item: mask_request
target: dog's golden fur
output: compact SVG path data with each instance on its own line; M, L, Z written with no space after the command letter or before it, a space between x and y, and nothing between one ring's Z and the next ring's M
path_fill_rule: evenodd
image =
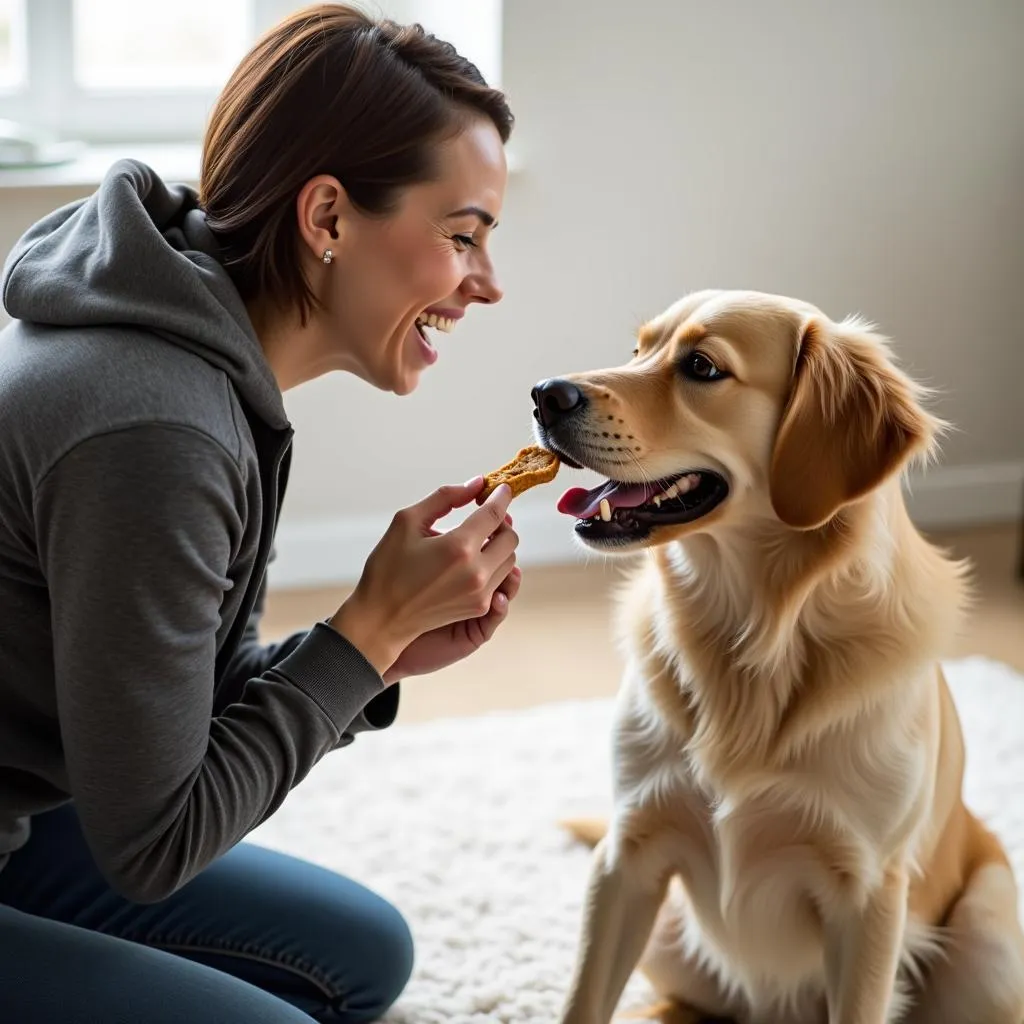
M683 299L641 330L636 357L621 368L570 375L587 404L566 436L544 438L592 469L616 479L657 479L692 469L714 470L729 482L729 498L696 523L658 528L639 545L649 549L620 599L620 623L625 666L615 725L614 812L607 828L585 821L571 827L596 847L579 954L564 1012L564 1022L602 1024L611 1019L629 974L639 965L666 1002L664 1020L689 1021L706 1014L749 1024L1017 1024L1024 1022L1024 937L1017 917L1017 888L1000 843L962 803L963 745L956 712L938 663L967 601L965 570L917 532L904 505L899 476L913 460L929 456L943 426L922 407L922 390L893 363L885 340L859 320L836 323L807 303L755 293L703 292ZM696 348L729 374L711 383L679 378L680 359ZM610 418L621 422L627 445L595 445Z

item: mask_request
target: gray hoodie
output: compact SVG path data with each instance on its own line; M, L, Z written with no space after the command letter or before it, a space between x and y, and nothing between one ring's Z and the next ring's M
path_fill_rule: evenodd
M396 715L398 696L350 643L322 622L278 645L260 646L257 636L265 574L288 472L292 433L278 388L191 188L166 185L145 165L124 160L113 167L94 196L52 212L20 238L3 267L3 303L14 320L0 334L0 866L28 837L32 816L73 799L95 862L114 888L137 902L157 901L173 892L268 817L319 759L363 730L388 726Z

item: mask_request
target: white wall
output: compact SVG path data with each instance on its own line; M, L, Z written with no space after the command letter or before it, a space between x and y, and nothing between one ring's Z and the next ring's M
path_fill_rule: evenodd
M1024 322L1019 299L1024 283L1024 4L982 0L867 0L858 4L787 0L718 3L591 0L506 0L502 77L519 122L512 143L522 169L512 178L494 248L507 299L494 309L475 310L441 348L441 359L414 396L398 400L341 377L314 382L287 396L299 437L274 578L279 584L351 579L396 506L414 500L439 483L460 480L499 464L530 438L530 386L544 375L616 362L628 356L633 328L685 291L702 286L750 287L800 295L837 317L856 310L877 321L913 372L946 392L937 409L959 428L945 445L944 467L917 491L915 507L925 522L1006 518L1018 509L1024 476ZM524 561L575 557L567 523L551 512L557 484L517 502ZM20 227L63 198L19 193L0 197L0 246L7 247Z

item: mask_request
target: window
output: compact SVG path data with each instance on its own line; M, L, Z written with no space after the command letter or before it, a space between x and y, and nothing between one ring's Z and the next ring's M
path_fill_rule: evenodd
M84 91L116 93L171 91L184 88L215 91L226 79L253 37L251 0L175 0L172 18L163 4L133 3L130 16L125 16L123 0L72 0L71 34L73 75L76 87Z
M172 4L127 0L0 0L0 117L54 132L64 138L96 142L198 141L219 89L258 34L292 11L306 5L305 0L177 0ZM495 84L500 82L501 0L355 0L366 9L406 22L417 21L455 45Z
M26 0L0 0L0 92L12 92L25 86L27 68L25 54L25 29L24 20Z

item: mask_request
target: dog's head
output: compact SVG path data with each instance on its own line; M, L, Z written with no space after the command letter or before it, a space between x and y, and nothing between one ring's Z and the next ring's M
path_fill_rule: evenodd
M886 340L856 319L836 324L812 306L792 299L750 292L707 291L685 297L640 329L632 360L618 368L573 374L540 382L533 390L536 438L570 465L594 470L609 480L595 490L572 489L559 501L560 510L577 518L576 533L592 547L625 550L662 543L731 523L769 518L799 532L817 528L900 472L912 458L928 454L941 425L919 405L920 388L892 363Z

